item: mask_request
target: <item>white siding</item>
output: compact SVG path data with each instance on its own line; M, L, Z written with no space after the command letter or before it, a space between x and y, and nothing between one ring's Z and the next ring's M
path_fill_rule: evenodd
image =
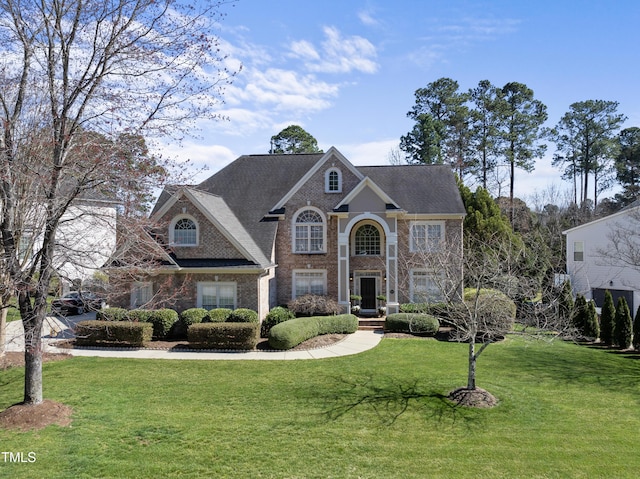
M618 264L604 253L612 251L611 235L612 231L631 228L637 231L640 238L640 223L627 212L622 212L569 230L564 232L566 236L567 273L570 275L574 291L590 298L593 289L598 288L614 290L625 290L634 291L634 302L636 309L640 304L640 267L623 266ZM583 261L576 261L581 255L574 255L574 246L577 242L583 244Z

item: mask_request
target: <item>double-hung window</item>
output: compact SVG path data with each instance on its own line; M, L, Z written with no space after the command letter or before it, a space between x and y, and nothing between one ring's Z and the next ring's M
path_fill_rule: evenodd
M410 293L411 301L415 303L430 303L443 301L444 297L437 277L433 272L425 270L412 270L411 274Z
M412 222L410 228L410 250L413 252L434 252L439 250L444 239L445 235L445 229L444 222L439 221Z
M236 283L230 282L198 282L198 288L197 307L209 310L219 308L235 309L236 305L236 292L237 290Z
M324 219L320 213L312 209L305 209L298 214L295 218L294 227L294 236L293 240L295 253L321 253L325 252L325 230Z
M294 299L307 294L320 295L326 295L326 270L298 270L293 272L293 288L292 295Z
M584 242L582 241L575 241L574 244L574 252L573 254L575 263L576 262L580 262L584 261Z
M153 286L151 282L137 282L133 284L131 292L131 300L130 304L133 309L143 307L149 303L152 299L153 295Z

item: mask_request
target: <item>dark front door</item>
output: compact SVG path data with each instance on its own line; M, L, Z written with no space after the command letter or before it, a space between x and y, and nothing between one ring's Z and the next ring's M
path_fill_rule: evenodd
M367 278L365 277L360 279L360 290L362 299L361 302L361 309L376 309L376 278Z

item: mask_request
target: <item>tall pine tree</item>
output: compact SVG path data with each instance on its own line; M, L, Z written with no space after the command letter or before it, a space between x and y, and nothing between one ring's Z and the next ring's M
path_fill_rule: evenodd
M630 348L632 340L632 320L628 304L625 298L621 296L618 299L616 307L614 330L614 342L622 349L626 349Z
M605 290L604 302L601 313L600 337L602 342L607 345L613 344L613 337L615 314L616 311L612 296L609 290Z

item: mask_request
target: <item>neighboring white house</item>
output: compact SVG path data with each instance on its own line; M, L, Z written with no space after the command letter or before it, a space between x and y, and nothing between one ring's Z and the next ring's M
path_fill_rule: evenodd
M68 292L76 282L87 284L93 280L96 272L100 270L111 258L116 248L116 236L117 206L115 202L91 198L78 200L75 204L70 206L61 219L56 234L56 243L53 261L53 266L61 282L62 293ZM42 236L43 226L40 221L32 221L31 227L21 233L19 251L25 269L35 258L35 254L42 246Z
M594 299L598 308L602 306L605 291L609 290L614 298L614 303L620 295L626 298L633 315L640 306L640 205L634 205L614 214L573 228L562 232L566 237L567 272L571 279L574 293L580 293L588 299Z
M115 204L108 202L98 202L94 200L88 204L77 204L70 207L62 218L56 237L56 249L54 263L56 270L63 281L63 289L67 290L71 283L78 280L84 283L93 279L96 272L100 270L110 259L116 249L116 229L117 213Z

